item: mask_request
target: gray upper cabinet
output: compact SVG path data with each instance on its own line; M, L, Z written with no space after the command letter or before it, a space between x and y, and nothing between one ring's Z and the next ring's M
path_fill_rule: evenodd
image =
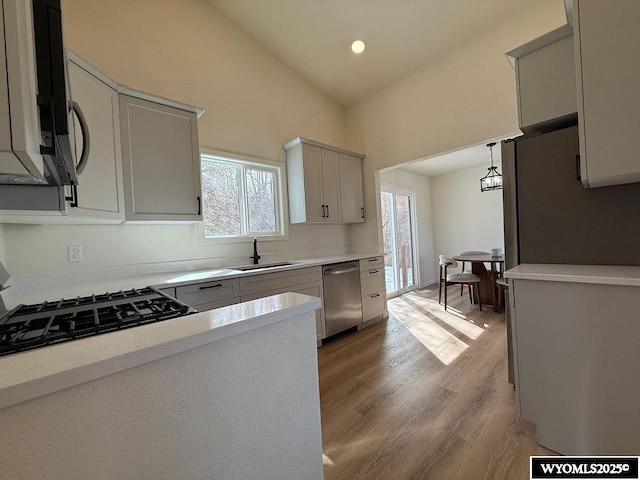
M638 90L640 83L640 56L637 49L640 44L640 3L636 0L575 0L573 12L574 18L581 171L582 181L585 187L595 187L640 182L640 159L636 142L638 117L640 113L640 97Z
M78 103L86 119L90 134L90 147L88 160L85 168L80 175L76 196L69 186L65 195L69 198L75 197L72 205L68 200L66 212L69 217L92 219L97 223L121 223L124 219L124 203L122 183L122 161L120 145L120 131L117 86L96 71L83 64L82 60L75 56L70 55L69 70L70 85L74 100ZM76 121L76 158L80 158L83 147L82 136Z
M202 220L200 200L201 193L200 164L197 123L197 116L195 112L137 97L120 94L120 113L126 216L126 221L181 221L190 222Z
M287 170L290 223L355 223L363 221L364 212L362 178L362 155L326 145L299 137L284 145L287 156Z
M571 120L575 121L577 106L573 34L571 25L565 25L507 53L508 57L514 66L516 72L519 128L526 133L541 131L559 126L564 122Z
M205 110L128 88L110 79L72 52L67 52L71 98L78 103L87 122L90 139L89 157L83 172L79 174L77 188L48 186L0 185L0 199L4 209L0 209L0 222L41 224L52 223L80 224L84 223L163 222L192 222L202 220L200 200L200 164L197 119ZM77 121L74 125L77 159L84 146Z
M362 158L357 156L343 153L339 153L339 174L341 209L341 218L343 223L359 223L365 221L364 197L363 186L363 175Z

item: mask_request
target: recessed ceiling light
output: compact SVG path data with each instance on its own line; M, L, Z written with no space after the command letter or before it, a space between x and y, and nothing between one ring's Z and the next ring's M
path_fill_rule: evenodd
M359 54L363 52L365 50L366 46L365 42L361 40L354 40L351 45L351 49L354 53Z

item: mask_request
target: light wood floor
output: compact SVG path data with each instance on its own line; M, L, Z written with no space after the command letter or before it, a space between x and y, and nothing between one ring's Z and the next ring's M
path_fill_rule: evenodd
M519 480L529 478L529 456L554 454L536 444L533 428L515 416L515 393L507 380L506 335L504 316L494 313L488 305L483 313L469 303L468 296L460 297L458 287L450 287L448 312L438 303L437 285L431 290L414 291L388 301L391 318L358 332L352 332L328 342L318 349L325 480L353 479L432 479L436 480L497 479Z

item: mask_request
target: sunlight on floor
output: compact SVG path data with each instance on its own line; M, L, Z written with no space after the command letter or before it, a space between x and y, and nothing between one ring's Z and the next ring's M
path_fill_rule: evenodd
M405 325L409 332L435 355L444 365L448 365L457 358L462 352L468 348L468 345L463 342L425 317L422 321L411 322Z
M323 465L328 466L334 466L334 463L327 455L323 453Z
M459 338L458 333L471 340L477 339L484 331L481 327L467 320L463 313L451 307L445 312L441 305L435 300L424 297L424 295L408 293L400 297L388 301L389 312L404 325L411 334L435 355L444 365L448 365L470 346Z

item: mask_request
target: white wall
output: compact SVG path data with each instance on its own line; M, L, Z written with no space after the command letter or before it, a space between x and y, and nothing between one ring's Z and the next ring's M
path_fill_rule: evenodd
M438 278L434 274L434 251L432 217L432 206L430 178L400 169L393 169L380 172L380 185L388 185L415 193L415 201L414 210L416 225L416 243L418 251L419 279L416 279L416 284L422 286L432 283Z
M282 143L299 135L368 154L364 162L365 196L368 218L364 224L351 226L291 226L289 241L271 243L265 250L277 255L302 256L312 252L314 256L345 251L379 252L377 210L374 172L382 168L476 144L516 132L517 122L514 72L503 53L566 22L560 0L557 9L541 8L532 1L530 14L517 19L503 19L491 31L451 51L346 111L325 96L203 0L174 0L168 3L151 0L96 2L65 0L63 5L67 46L117 81L170 98L203 107L207 110L199 122L200 146L283 162ZM5 229L5 261L11 273L24 273L171 260L244 258L251 246L247 243L221 246L201 245L193 226L46 226L30 227L7 225ZM85 262L68 264L66 249L69 244L83 244Z
M316 89L220 13L205 0L182 0L162 1L149 0L96 2L81 0L64 0L63 5L66 45L116 81L169 98L207 109L199 121L199 139L202 147L283 162L285 157L282 144L299 135L345 148L346 129L344 109ZM55 226L30 226L6 225L6 266L11 273L24 273L161 261L212 258L247 263L252 252L250 242L219 246L199 244L195 225ZM290 226L290 241L263 242L261 254L300 256L312 252L313 256L345 252L349 246L348 226ZM84 262L71 264L67 262L67 244L83 244Z
M373 212L377 202L375 189L374 172L383 168L483 143L490 139L507 137L517 132L517 112L515 74L504 53L565 23L566 19L562 2L557 2L554 9L531 2L530 14L514 18L497 19L494 28L465 44L460 45L374 95L347 110L350 148L364 152L365 200L368 211ZM357 251L377 250L378 226L375 216L369 214L366 224L351 226L352 248Z
M431 178L434 242L434 278L437 278L438 264L436 260L438 255L454 256L464 251L476 250L490 252L491 248L504 248L502 190L484 192L480 192L480 180L487 172L487 167L475 167ZM498 163L498 170L501 171L501 167Z

